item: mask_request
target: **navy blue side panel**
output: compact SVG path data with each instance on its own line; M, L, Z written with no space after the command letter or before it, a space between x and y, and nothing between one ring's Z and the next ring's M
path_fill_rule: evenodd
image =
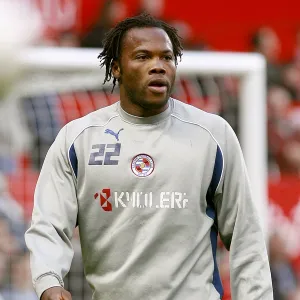
M222 153L218 145L217 148L217 149L213 174L210 185L209 186L206 198L207 198L207 202L212 202L213 200L214 195L218 185L221 178L223 167L223 158Z
M74 144L72 144L71 148L70 146L69 155L70 161L75 175L77 179L78 166L78 163L77 156L75 151Z
M213 285L220 295L221 299L223 296L223 289L219 272L216 259L217 244L218 228L216 212L213 201L214 195L216 191L218 185L220 181L223 169L223 158L222 153L218 145L217 148L214 168L212 177L207 193L206 197L207 205L206 213L214 222L211 228L210 236L213 258L214 263L213 280Z
M211 230L210 235L211 244L213 257L214 267L213 274L213 278L212 282L215 288L218 292L220 294L220 298L222 298L224 293L222 284L219 272L216 258L217 246L217 239L218 233L217 228L216 226L212 226ZM206 211L206 212L209 217L214 217L215 219L215 212L214 208L208 207Z

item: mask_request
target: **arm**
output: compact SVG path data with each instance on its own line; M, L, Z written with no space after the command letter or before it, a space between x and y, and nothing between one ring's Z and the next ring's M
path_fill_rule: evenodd
M241 149L235 134L229 125L226 123L225 136L225 144L223 148L224 169L220 184L216 192L214 201L217 211L219 234L230 254L231 295L233 300L273 300L271 277L266 247L263 234L259 222L258 215L255 209L250 189L248 177Z
M68 160L68 149L66 149L66 126L60 132L48 152L39 177L35 191L34 202L34 206L31 225L25 235L26 242L31 254L31 268L34 287L39 299L44 291L52 287L63 287L63 279L69 270L73 256L73 251L71 242L73 231L76 225L77 213L76 181Z

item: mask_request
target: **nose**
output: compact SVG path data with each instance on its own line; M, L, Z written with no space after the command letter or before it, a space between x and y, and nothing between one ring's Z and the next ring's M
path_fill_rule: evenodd
M165 74L166 72L166 70L164 65L161 59L155 59L154 62L149 71L149 74Z

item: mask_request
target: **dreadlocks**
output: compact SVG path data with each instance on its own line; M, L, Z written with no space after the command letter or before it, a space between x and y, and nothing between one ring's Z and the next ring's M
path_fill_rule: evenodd
M112 63L120 58L121 52L121 43L124 36L127 31L133 28L154 27L160 28L164 30L168 35L171 41L173 47L173 51L175 59L175 64L178 65L178 56L181 61L182 53L183 49L181 43L181 39L178 34L175 28L160 20L153 18L150 14L146 13L142 13L142 14L126 19L120 22L113 28L108 31L103 41L103 51L99 54L98 58L100 61L100 67L106 66L104 83L110 81L112 77ZM113 78L113 90L115 86L117 78Z

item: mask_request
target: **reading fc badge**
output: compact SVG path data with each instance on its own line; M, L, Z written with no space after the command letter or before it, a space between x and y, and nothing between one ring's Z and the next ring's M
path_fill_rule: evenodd
M154 168L154 162L152 158L149 155L145 154L139 154L133 158L131 165L131 168L134 174L139 177L146 177L150 175L153 172Z

